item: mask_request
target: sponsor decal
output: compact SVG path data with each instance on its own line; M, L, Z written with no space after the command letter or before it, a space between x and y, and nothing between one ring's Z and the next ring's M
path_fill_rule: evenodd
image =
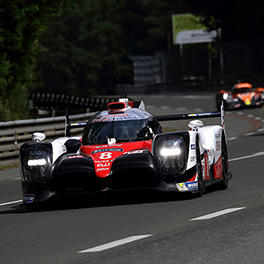
M102 171L107 171L111 168L100 168L96 170L97 172Z
M33 203L35 198L35 195L33 194L24 194L23 197L23 202L26 203Z
M187 182L185 183L188 189L188 190L192 191L193 190L197 190L198 188L198 182L196 181L194 182Z
M188 189L185 184L186 183L176 183L176 186L179 191L188 191Z
M96 168L103 167L109 167L111 163L109 162L105 163L100 163L96 165L98 167Z
M208 112L210 113L200 113L192 114L188 114L188 117L199 116L204 116L214 114L213 112Z
M251 103L251 101L250 100L246 100L245 103L246 105L250 105Z
M195 156L191 156L190 158L190 162L194 162L195 160Z
M216 141L216 151L220 151L221 147L221 142L220 141Z
M73 156L68 156L68 159L81 158L83 158L83 156L79 155L75 155Z
M125 153L124 154L124 155L129 154L127 155L132 154L139 154L144 152L144 150L132 150L134 151L129 151Z
M93 120L93 122L104 122L117 121L132 120L136 120L141 119L138 115L134 114L131 114L126 113L122 114L114 114L102 116L98 118Z
M93 147L97 149L100 148L108 148L108 145L101 145L99 146L98 146ZM123 145L119 144L114 144L115 147L120 147Z
M100 149L93 151L92 150L92 154L103 152L110 152L108 151L115 152L113 151L123 152L123 149L121 148L107 148L105 149Z
M194 150L195 148L195 144L191 144L191 149Z

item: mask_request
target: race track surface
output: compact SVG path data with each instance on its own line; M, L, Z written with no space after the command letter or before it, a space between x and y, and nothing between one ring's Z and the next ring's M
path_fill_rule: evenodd
M264 157L264 113L262 109L253 109L226 113L225 121L227 132L229 152L230 167L233 177L227 190L210 189L200 198L193 198L187 195L174 195L143 193L120 194L109 197L105 195L60 201L36 211L30 212L21 205L21 191L19 177L19 168L0 172L0 243L0 262L6 264L16 264L20 263L35 264L69 263L74 264L109 263L114 264L133 263L196 263L264 263L264 175L263 171ZM215 109L214 96L206 94L197 96L179 95L161 96L149 96L145 98L147 110L156 114L207 112ZM167 122L163 125L167 130L178 129L186 129L186 122ZM220 122L216 119L210 123Z

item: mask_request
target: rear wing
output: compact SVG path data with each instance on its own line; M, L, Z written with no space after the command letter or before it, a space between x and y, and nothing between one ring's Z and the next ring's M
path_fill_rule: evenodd
M166 121L181 120L194 119L213 118L220 117L221 126L224 128L224 112L223 103L222 101L221 110L220 112L215 112L197 113L179 114L173 115L175 114L167 115L155 116L155 118L159 121Z
M85 126L87 122L82 122L70 123L70 117L69 119L68 109L66 110L65 119L65 137L70 137L70 130L73 128L78 128L85 127Z
M159 121L166 121L181 120L194 119L213 118L220 117L222 127L225 128L224 119L224 110L223 103L222 101L221 107L221 111L219 112L214 112L198 113L178 114L167 115L155 116L155 118ZM78 128L85 127L87 123L88 122L70 123L68 112L69 111L66 111L65 122L65 135L66 137L70 137L70 130L73 128ZM132 102L136 104L132 106L134 107L143 109L144 105L143 101L139 101L137 102Z

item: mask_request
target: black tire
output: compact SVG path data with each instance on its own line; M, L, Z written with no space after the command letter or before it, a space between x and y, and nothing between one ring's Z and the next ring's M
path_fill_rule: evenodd
M222 144L221 148L222 156L222 175L223 179L219 184L219 188L222 189L227 189L228 187L229 180L228 173L228 158L227 147L224 133L223 132L222 139Z
M200 151L199 146L199 142L197 137L196 144L196 157L197 161L196 163L198 175L198 190L195 194L195 196L200 197L202 196L205 191L205 185L203 177L202 167Z
M23 204L23 205L27 210L29 212L33 212L38 210L38 206L34 203L30 204Z

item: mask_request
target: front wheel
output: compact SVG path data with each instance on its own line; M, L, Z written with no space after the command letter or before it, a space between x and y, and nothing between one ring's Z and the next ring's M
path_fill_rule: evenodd
M204 183L202 167L200 151L199 146L198 140L196 140L196 154L197 162L196 167L197 165L198 181L198 189L196 193L194 194L198 197L201 197L205 191L205 183Z

